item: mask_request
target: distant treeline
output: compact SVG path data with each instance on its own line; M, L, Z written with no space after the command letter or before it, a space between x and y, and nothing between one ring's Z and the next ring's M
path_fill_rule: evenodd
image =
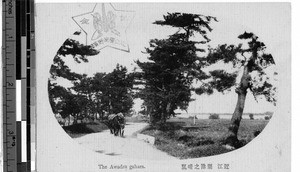
M232 113L177 113L177 115L184 115L184 114L192 116L195 115L208 115L213 114L224 115L228 115L232 116ZM263 116L265 115L272 116L274 112L266 111L268 112L260 113L243 113L243 116L249 116L250 114L255 115L259 115Z

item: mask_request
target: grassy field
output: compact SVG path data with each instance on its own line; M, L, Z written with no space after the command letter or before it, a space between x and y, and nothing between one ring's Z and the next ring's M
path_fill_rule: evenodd
M141 133L152 136L156 138L155 145L158 149L168 153L173 156L178 157L182 159L203 157L225 153L230 151L220 144L223 135L225 134L230 123L230 120L226 119L200 119L196 120L196 124L193 126L193 119L183 118L171 118L164 126L156 127L150 127L142 131ZM253 120L243 119L241 122L238 137L244 145L251 141L258 134L263 130L266 125L267 125L268 121L264 120Z
M62 127L69 136L73 138L77 138L87 134L95 133L100 132L104 130L107 130L108 128L105 124L98 122L92 122L88 123L81 123L68 126L64 126Z
M135 122L139 123L144 122L148 122L149 121L147 117L143 116L138 116L134 117L125 117L126 122L133 122L134 123Z

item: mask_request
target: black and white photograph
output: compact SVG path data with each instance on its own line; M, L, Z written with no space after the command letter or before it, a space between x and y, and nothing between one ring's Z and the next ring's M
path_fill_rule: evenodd
M290 7L289 3L89 3L83 4L37 4L37 47L37 113L37 168L46 171L196 171L289 171L290 156Z

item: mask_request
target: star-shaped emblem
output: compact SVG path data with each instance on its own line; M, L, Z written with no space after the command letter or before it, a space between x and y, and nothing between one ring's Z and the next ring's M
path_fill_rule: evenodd
M117 10L110 4L96 4L94 8L91 12L72 17L79 27L83 30L86 35L86 44L89 45L98 50L102 49L106 47L110 47L128 52L129 52L129 46L127 42L126 31L130 23L134 16L134 11L129 11Z

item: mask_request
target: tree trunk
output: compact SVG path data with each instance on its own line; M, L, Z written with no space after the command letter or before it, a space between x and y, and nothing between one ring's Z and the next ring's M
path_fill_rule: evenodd
M97 121L97 113L95 113L94 116L94 121Z
M228 133L226 135L223 143L234 147L237 148L241 147L241 145L238 139L238 132L244 109L247 92L247 90L249 86L249 74L248 67L249 66L245 65L243 73L239 86L236 90L237 95L238 93L238 98L236 106L234 112L232 116L230 125L228 129Z
M167 119L168 118L171 105L171 104L169 101L167 104L163 103L160 108L161 110L161 117L160 122L161 124L165 124Z
M150 119L150 123L151 125L155 124L155 120L154 119L153 114L149 114L149 119L150 117L149 121Z
M74 118L73 124L77 124L78 120L77 122L78 116L78 114L76 114L75 113Z
M160 123L163 124L167 123L166 122L166 118L167 120L166 115L168 115L164 112L162 112L161 115Z
M72 125L71 124L71 116L69 114L68 119L68 126Z
M154 115L152 111L152 108L147 108L147 105L146 107L146 112L149 116L149 120L151 125L154 125L156 123L155 118L153 115Z
M171 102L169 102L166 107L166 111L168 116L172 115L171 114Z

